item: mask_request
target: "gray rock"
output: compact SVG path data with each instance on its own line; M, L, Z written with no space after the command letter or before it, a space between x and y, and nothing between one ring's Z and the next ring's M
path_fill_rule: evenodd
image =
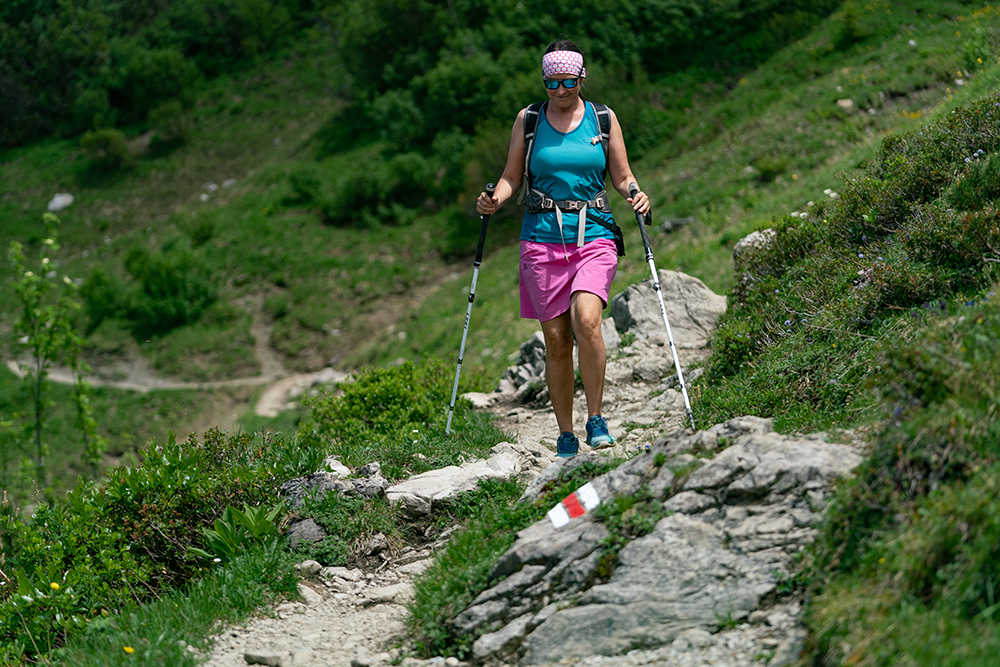
M537 331L527 342L521 344L517 364L507 369L501 379L497 391L508 393L513 393L525 386L538 382L544 383L545 363L545 348L544 337L541 331Z
M821 436L787 437L773 433L770 420L742 416L698 433L679 431L656 442L648 453L636 456L592 482L603 501L634 493L645 483L674 513L658 522L653 532L624 546L611 573L601 569L605 528L590 512L557 530L546 519L520 532L513 546L499 559L489 577L499 583L481 594L454 622L455 631L474 633L493 630L478 645L477 658L486 661L510 659L516 650L521 665L533 665L597 655L619 655L637 649L671 646L676 656L685 651L716 651L710 633L718 630L721 622L748 619L762 623L760 609L773 607L777 601L777 579L788 575L793 555L814 538L818 514L808 501L861 462L854 448L825 442ZM545 485L591 459L585 454L549 466L528 486L523 499L532 501ZM691 471L680 493L672 494L677 469L690 470L693 463L702 466ZM776 630L783 631L795 621L791 617ZM667 459L658 468L654 462L663 456Z
M508 478L521 472L523 466L530 468L539 466L536 452L518 444L500 443L491 449L492 456L485 460L475 460L464 463L460 466L451 466L414 476L405 481L387 488L385 494L390 503L396 505L411 518L428 514L432 511L435 504L448 500L461 493L475 489L482 479Z
M529 613L521 616L509 623L498 631L485 634L478 638L473 645L473 655L477 660L494 655L505 655L520 644L534 615Z
M687 514L695 514L719 505L719 502L712 496L692 491L682 491L664 502L663 507L669 511Z
M769 663L769 667L782 667L793 664L799 660L807 637L807 633L805 629L798 628L793 630L781 643L776 650L774 655Z
M344 478L348 477L352 474L349 468L341 463L341 462L332 456L326 458L324 461L324 467L339 478Z
M248 665L264 665L270 667L281 667L285 664L284 660L286 655L282 653L271 651L249 651L244 653L244 659Z
M394 585L379 587L365 591L363 603L365 607L378 604L402 604L409 600L413 594L413 584L405 583L394 584Z
M676 348L681 349L698 349L704 347L715 328L719 317L726 309L726 297L715 294L698 279L679 272L659 270L658 277ZM613 299L611 305L611 313L619 332L630 332L644 338L657 334L665 334L665 327L651 279L636 285L632 285Z
M301 576L308 577L319 573L322 569L322 565L318 562L314 560L307 560L298 564L295 568L297 573Z
M324 599L322 595L310 586L307 584L300 582L297 586L297 590L308 606L315 606L321 604Z
M705 630L698 628L691 628L680 633L671 645L676 649L682 651L686 651L693 648L703 648L711 644L714 640L713 635Z
M737 281L742 281L748 262L747 260L757 251L766 247L772 242L776 234L775 230L770 228L753 232L739 241L734 245L733 252L734 271Z
M601 331L605 343L606 349L610 351L618 348L621 343L621 338L616 326L613 318L609 317L603 319L601 325Z
M289 529L288 533L289 543L292 548L296 548L303 544L314 544L323 540L326 536L325 531L311 518L293 524Z
M304 667L312 662L315 657L315 651L310 647L297 647L292 654L291 664L296 667Z
M73 204L74 198L72 194L66 193L56 193L47 205L47 211L54 213L61 211Z

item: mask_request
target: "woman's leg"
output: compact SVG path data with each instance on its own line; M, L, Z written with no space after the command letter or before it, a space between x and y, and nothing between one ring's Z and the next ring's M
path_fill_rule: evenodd
M587 401L588 417L602 414L602 409L606 362L606 349L601 329L602 315L604 304L600 297L590 292L579 291L572 294L570 315L579 351L579 362L581 378L583 383Z
M575 381L573 365L573 334L570 310L541 324L546 346L546 379L550 397L560 431L565 432L573 432L573 417L572 413Z

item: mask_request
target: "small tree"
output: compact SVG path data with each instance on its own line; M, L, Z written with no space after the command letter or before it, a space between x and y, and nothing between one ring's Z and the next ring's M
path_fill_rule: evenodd
M21 311L13 323L20 363L31 399L31 414L25 430L35 449L36 481L42 489L46 486L45 460L48 453L43 437L43 426L49 404L45 399L48 369L61 359L71 368L75 380L74 389L79 425L83 433L86 459L95 469L104 445L103 439L98 436L89 401L89 386L82 378L82 373L88 370L80 357L84 341L73 326L73 316L81 307L72 297L79 288L67 275L60 278L51 256L58 249L57 236L58 217L48 213L43 216L46 233L41 245L37 264L32 268L28 268L24 246L14 240L9 247L8 257L15 274L14 289Z

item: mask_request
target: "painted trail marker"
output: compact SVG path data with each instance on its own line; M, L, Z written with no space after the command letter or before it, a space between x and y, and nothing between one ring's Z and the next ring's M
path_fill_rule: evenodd
M595 488L590 482L569 495L547 513L555 528L558 529L568 524L571 520L582 516L587 512L594 509L600 504L601 500Z

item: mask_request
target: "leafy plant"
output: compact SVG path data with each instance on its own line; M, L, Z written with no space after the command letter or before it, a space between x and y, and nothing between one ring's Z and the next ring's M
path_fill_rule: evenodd
M190 548L193 553L209 558L217 558L226 563L230 562L242 551L253 545L264 544L278 538L278 530L275 521L286 505L282 501L269 510L262 506L257 508L246 504L242 512L228 505L220 517L215 520L213 529L203 529L207 551L199 548Z
M74 313L81 307L72 297L78 287L67 275L59 279L57 265L52 256L59 249L57 229L59 218L47 212L43 217L45 237L40 245L40 258L31 271L27 266L24 246L15 241L10 244L8 258L14 273L14 290L20 311L14 323L14 330L18 343L18 349L28 355L30 362L21 364L32 397L33 419L25 428L35 447L36 476L39 487L45 488L47 448L43 436L47 404L45 397L47 373L53 364L65 359L73 370L75 378L75 394L87 460L94 464L103 450L89 406L87 385L82 382L81 375L86 369L79 356L84 341L73 326Z
M90 168L97 171L113 171L130 165L132 161L132 156L123 133L110 127L86 132L80 139L80 146L88 156Z

